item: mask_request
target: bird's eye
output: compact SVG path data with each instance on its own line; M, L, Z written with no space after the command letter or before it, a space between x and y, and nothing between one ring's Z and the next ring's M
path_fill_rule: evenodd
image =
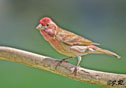
M45 25L48 26L49 26L49 24Z

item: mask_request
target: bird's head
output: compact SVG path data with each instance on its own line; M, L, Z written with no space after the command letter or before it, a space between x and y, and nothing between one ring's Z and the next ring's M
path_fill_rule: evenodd
M40 22L39 25L35 28L41 31L47 29L56 29L57 27L57 25L48 17L42 17L44 18L40 19Z

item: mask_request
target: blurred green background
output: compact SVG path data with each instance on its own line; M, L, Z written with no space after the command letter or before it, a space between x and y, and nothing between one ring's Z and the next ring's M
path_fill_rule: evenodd
M66 57L60 54L53 49L43 38L40 34L35 28L39 24L39 19L45 16L51 17L59 26L73 32L85 37L96 42L102 44L99 46L114 51L119 54L122 58L119 60L113 57L105 55L90 55L84 56L80 66L90 69L102 71L107 72L119 73L126 74L126 17L126 0L0 0L0 46L8 46L25 50L40 54L46 55L52 57L59 59ZM34 68L17 63L5 61L0 60L0 88L107 88L100 86L81 82L70 79L47 71ZM77 59L72 59L68 61L73 64L76 64Z

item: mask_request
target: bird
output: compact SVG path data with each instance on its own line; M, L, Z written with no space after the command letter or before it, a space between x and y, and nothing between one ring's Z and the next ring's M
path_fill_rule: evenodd
M57 65L56 68L63 62L71 58L73 58L77 57L78 59L77 65L76 65L74 70L73 72L76 76L77 74L77 73L79 66L80 63L83 55L92 54L92 53L97 54L105 54L113 56L117 58L120 58L120 56L113 52L105 49L100 48L98 43L93 42L90 40L86 39L86 38L74 33L64 29L60 27L49 17L44 17L40 19L39 24L39 25L35 28L39 30L41 34L44 38L45 40L49 42L52 47L58 52L68 57L61 60L60 61Z

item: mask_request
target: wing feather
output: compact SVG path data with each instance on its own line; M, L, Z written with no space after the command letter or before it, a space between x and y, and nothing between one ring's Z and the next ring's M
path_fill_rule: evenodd
M73 33L62 29L63 30L59 32L57 36L57 38L65 44L73 46L74 45L85 46L93 44L94 45L98 45L98 43L94 43L91 41L85 38Z

